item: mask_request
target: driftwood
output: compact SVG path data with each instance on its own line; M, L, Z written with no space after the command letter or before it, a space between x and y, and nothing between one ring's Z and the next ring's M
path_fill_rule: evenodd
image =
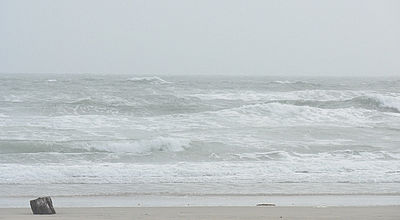
M33 214L56 214L55 210L53 206L52 201L50 197L40 197L38 198L30 201L30 204Z
M257 204L256 206L263 207L272 207L277 206L275 204L271 203L259 203L261 204Z

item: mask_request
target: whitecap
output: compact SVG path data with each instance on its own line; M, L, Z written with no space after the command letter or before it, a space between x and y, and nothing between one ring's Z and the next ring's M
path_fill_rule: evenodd
M385 107L392 108L400 112L400 96L397 94L396 94L391 93L391 94L384 95L380 94L372 95L369 96L376 100L380 103L382 107Z
M297 82L295 82L286 80L284 81L276 80L278 81L272 81L272 83L283 84L293 84Z
M82 146L75 146L86 148L86 150L111 152L120 153L148 154L153 152L157 152L161 151L166 152L178 152L183 151L190 147L190 140L181 138L169 137L158 137L153 139L131 140L119 141L115 141L106 142L108 141L91 142L87 142Z

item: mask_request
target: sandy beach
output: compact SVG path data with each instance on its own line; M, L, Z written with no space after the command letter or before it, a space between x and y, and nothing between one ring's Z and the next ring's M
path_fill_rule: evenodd
M217 219L221 220L228 219L321 219L400 219L400 206L374 206L370 207L151 207L95 208L56 208L57 214L48 216L36 216L32 215L30 209L24 208L0 208L0 219L28 220L29 219L56 219L61 220L84 219L88 220L103 219L158 219L208 219L206 220Z

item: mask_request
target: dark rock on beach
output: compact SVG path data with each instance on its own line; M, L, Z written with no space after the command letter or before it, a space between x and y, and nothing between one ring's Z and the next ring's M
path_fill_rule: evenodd
M52 201L50 197L40 197L38 198L30 201L30 204L33 214L56 214L55 210L53 206Z

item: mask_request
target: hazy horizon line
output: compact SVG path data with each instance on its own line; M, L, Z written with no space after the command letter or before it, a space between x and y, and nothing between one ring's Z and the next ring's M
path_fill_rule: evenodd
M359 78L363 77L374 78L400 78L400 74L387 74L379 75L375 74L375 75L366 74L366 75L350 73L333 75L317 74L307 73L303 74L289 73L281 74L283 73L277 74L268 74L246 73L205 73L201 72L197 73L174 73L166 72L164 73L160 72L156 73L134 72L130 73L124 72L113 73L107 72L50 72L0 72L0 75L7 74L11 75L15 74L20 75L41 75L39 74L45 75L49 74L49 75L53 74L58 75L111 75L109 76L116 75L122 75L145 76L205 76L216 76L239 77L299 77L314 77L337 78L339 77L344 78Z

